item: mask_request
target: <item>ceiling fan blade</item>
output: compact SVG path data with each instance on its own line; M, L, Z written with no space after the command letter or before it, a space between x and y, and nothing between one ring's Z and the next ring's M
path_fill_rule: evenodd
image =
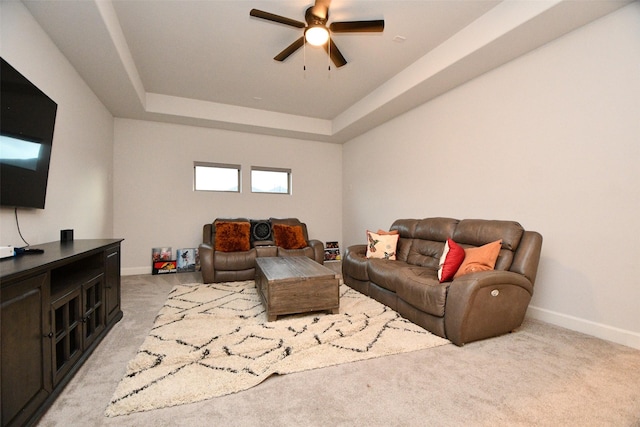
M370 21L358 21L336 22L331 23L329 27L330 31L337 33L360 32L382 32L384 29L384 20L372 20Z
M347 62L346 60L339 50L335 44L332 39L329 39L329 43L325 43L324 48L330 56L331 59L336 66L340 67L344 66Z
M303 28L307 25L305 23L278 15L256 9L252 9L250 12L250 16L251 16L290 26L298 28Z
M281 61L283 61L301 47L303 46L304 42L304 36L299 38L277 55L274 58L274 60Z

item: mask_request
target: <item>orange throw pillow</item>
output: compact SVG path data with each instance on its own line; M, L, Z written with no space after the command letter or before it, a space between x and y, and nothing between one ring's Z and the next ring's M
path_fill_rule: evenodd
M399 234L399 231L397 230L393 230L387 231L380 229L376 232L376 234L381 235L394 235Z
M275 243L276 245L285 249L301 249L307 247L307 242L304 237L302 227L299 225L292 226L283 224L273 224L272 227Z
M220 221L215 224L216 229L215 246L215 251L228 252L248 251L250 248L250 222L230 222Z
M502 240L498 240L476 248L465 248L465 257L454 277L454 279L463 275L475 272L493 270L501 248Z

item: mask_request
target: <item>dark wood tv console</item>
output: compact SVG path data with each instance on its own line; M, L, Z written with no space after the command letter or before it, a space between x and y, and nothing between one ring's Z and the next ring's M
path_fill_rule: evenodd
M33 246L44 250L43 254L27 254L0 261L0 379L1 427L33 425L46 410L114 324L122 318L120 288L120 247L122 239L97 239L66 242L54 242Z

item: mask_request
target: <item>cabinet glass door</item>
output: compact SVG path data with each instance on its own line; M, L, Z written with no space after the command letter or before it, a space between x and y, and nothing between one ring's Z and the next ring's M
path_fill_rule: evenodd
M84 308L83 317L84 331L83 335L84 341L83 348L87 348L105 328L105 313L102 275L86 284L82 286Z
M61 298L52 304L53 319L52 324L54 336L52 353L53 357L52 369L53 368L54 386L62 378L80 356L82 345L82 334L81 299L80 290L76 290Z

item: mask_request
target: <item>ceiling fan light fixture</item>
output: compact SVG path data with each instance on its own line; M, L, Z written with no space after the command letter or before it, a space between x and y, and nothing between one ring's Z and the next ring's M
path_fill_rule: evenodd
M305 38L308 43L314 46L321 46L328 42L329 37L329 33L327 29L323 26L312 26L305 31Z

